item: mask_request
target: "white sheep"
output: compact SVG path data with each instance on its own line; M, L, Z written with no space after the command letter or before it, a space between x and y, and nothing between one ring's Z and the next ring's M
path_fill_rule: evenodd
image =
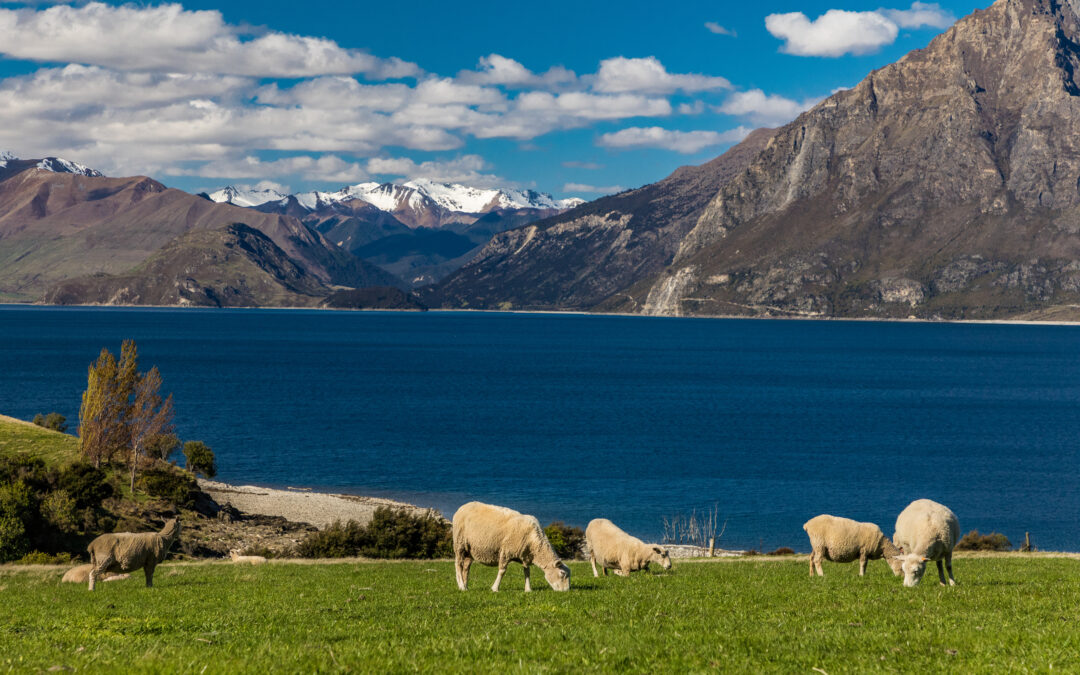
M457 582L459 589L466 590L470 565L474 561L490 566L498 565L498 572L491 590L497 592L508 564L512 561L520 562L524 566L525 591L530 591L530 564L536 564L544 571L545 579L554 591L567 591L570 586L570 570L559 558L544 534L537 519L508 508L471 501L459 508L453 517L452 526Z
M68 583L87 583L89 578L89 574L93 567L91 564L84 564L75 567L67 571L64 575L61 581ZM129 578L130 574L110 574L99 580L105 582L122 580Z
M823 514L810 519L803 526L809 537L812 550L810 557L810 576L824 576L821 564L822 559L840 563L847 563L859 559L859 575L864 576L868 560L885 558L895 574L899 574L899 564L893 559L902 552L885 536L877 525L869 522L860 522L847 518Z
M252 555L240 555L239 550L230 550L229 554L233 563L242 564L259 565L264 564L268 561L265 557Z
M608 519L599 518L591 520L586 529L586 539L589 550L594 577L598 577L597 562L599 562L606 577L609 569L613 569L618 576L629 576L630 572L648 568L649 563L656 563L664 569L670 569L672 564L666 549L654 544L648 544L624 531Z
M88 546L92 568L88 576L89 591L94 591L96 580L109 572L120 573L128 573L143 568L147 587L152 587L154 568L163 561L172 545L179 539L180 525L176 518L168 520L160 533L111 533L98 536Z
M904 552L895 559L900 563L904 576L904 586L912 587L919 583L928 561L936 561L941 585L947 585L942 562L948 570L948 585L956 585L952 570L952 551L960 537L960 529L956 515L949 508L928 499L921 499L913 502L901 512L897 519L894 541Z

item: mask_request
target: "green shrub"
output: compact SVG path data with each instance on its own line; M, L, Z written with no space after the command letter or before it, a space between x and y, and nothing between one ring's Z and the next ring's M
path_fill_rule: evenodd
M109 483L105 472L88 463L80 462L65 468L60 474L57 481L59 488L65 491L75 502L77 509L84 509L89 507L100 508L103 501L113 496L115 491L111 483Z
M18 559L26 553L29 547L28 524L35 514L33 495L29 487L22 480L0 484L0 563Z
M149 439L146 445L146 455L152 458L167 461L172 454L181 449L181 443L179 437L173 433L160 434Z
M45 416L39 413L32 420L34 424L45 428L60 432L66 432L68 427L66 421L66 417L56 412L52 412Z
M334 558L356 556L375 558L426 558L449 557L452 553L452 535L449 523L430 512L419 514L406 510L378 507L369 525L363 526L353 520L343 523L336 521L325 529L310 534L298 544L297 552L301 557L316 558Z
M196 481L190 474L168 465L152 467L144 471L137 482L141 489L151 496L166 500L177 507L191 507L194 503L195 493L199 490Z
M207 478L212 478L216 476L216 461L215 456L211 448L201 441L186 441L183 446L183 452L186 462L185 466L190 471L196 474L200 474Z
M544 529L544 533L560 558L565 559L578 559L582 557L583 546L585 542L585 532L580 528L568 526L560 521L554 521Z
M954 548L958 550L981 551L1007 551L1012 549L1012 545L1008 538L1003 534L994 532L984 535L980 534L977 530L972 530L961 538Z
M45 521L63 533L72 533L78 531L79 519L76 509L76 502L63 489L49 492L41 502L40 512Z
M73 556L69 553L65 552L53 555L39 551L33 551L18 559L14 564L23 565L67 565L73 563Z

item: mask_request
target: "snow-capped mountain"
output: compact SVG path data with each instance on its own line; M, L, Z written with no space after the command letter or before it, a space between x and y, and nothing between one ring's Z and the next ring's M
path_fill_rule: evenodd
M37 162L36 168L56 173L66 173L92 177L104 177L103 173L79 163L56 157L47 157ZM26 162L34 160L21 160L9 151L0 151L0 168L7 168L10 163L22 161Z
M248 207L258 206L270 202L286 200L288 196L271 189L256 190L252 189L242 189L232 186L228 186L207 195L212 201L220 203L229 203L237 206Z
M244 191L231 186L208 194L211 200L249 207L264 206L278 200L282 208L286 207L291 196L302 208L312 212L354 199L362 200L385 212L403 216L402 221L417 226L437 227L447 222L455 222L463 220L455 214L479 215L502 209L568 209L584 202L579 199L558 200L548 194L530 190L482 189L461 185L418 179L401 184L368 182L347 186L333 192L314 191L285 196L272 190Z

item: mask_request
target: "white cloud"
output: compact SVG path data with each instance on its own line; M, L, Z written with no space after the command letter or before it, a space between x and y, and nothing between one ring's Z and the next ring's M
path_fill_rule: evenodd
M420 75L419 67L396 58L381 59L356 49L345 49L328 39L269 32L245 39L240 28L227 24L217 10L188 11L178 4L151 6L126 5L114 6L93 2L80 7L60 5L41 10L25 9L0 9L0 53L11 58L43 62L61 62L103 66L119 70L214 73L263 77L307 77L319 75L361 73L377 79Z
M901 28L908 29L919 29L925 27L944 29L949 27L956 22L956 17L950 12L944 9L938 3L927 3L915 1L908 10L881 9L877 11L895 23Z
M785 53L802 56L816 56L837 57L847 54L858 55L871 53L896 41L900 29L945 28L955 22L955 17L936 3L927 3L915 1L908 10L887 9L859 12L832 9L812 21L802 12L767 15L765 20L766 28L773 36L785 41L781 49Z
M599 194L612 194L625 191L624 187L619 185L605 186L595 186L587 184L577 183L566 183L563 187L563 192L576 193Z
M696 74L670 74L656 57L638 58L616 57L602 61L599 69L593 80L593 89L598 92L609 93L668 94L681 90L688 93L731 88L731 84L726 78Z
M370 175L357 163L347 161L335 155L324 155L320 157L297 156L268 161L263 161L253 155L234 160L224 159L207 163L190 170L172 170L164 172L170 175L188 175L228 179L289 176L294 175L301 175L310 180L318 180L338 183L345 182L355 182L367 179ZM264 180L256 185L274 187L276 183ZM287 193L289 189L285 188L277 191Z
M698 100L691 103L681 103L677 108L678 113L684 115L693 115L705 113L706 107L705 102Z
M752 130L741 126L724 132L708 131L682 131L670 130L658 127L631 127L615 132L602 135L598 141L599 146L624 149L631 148L654 148L670 150L685 154L695 153L707 147L742 141Z
M480 58L476 71L462 71L456 78L464 83L502 86L518 88L528 87L535 88L556 88L572 84L577 81L577 74L561 66L554 66L544 73L537 75L515 60L495 53Z
M807 99L800 102L777 95L766 95L760 88L749 91L734 93L721 105L716 108L717 112L730 115L745 117L759 125L776 126L789 122L805 111L810 109L823 99Z
M370 174L377 175L402 177L410 180L423 179L445 183L460 183L479 188L508 187L515 187L514 183L498 176L481 172L489 167L486 161L478 155L465 155L451 160L431 160L418 163L408 158L373 158L367 162L367 169Z
M737 33L733 30L727 28L716 22L709 21L704 24L706 29L712 33L732 37L737 37Z

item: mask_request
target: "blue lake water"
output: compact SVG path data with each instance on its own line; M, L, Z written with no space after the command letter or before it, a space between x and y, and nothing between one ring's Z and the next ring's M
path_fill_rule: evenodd
M822 512L876 522L891 536L896 515L914 498L929 497L954 509L964 530L1002 531L1018 544L1027 530L1039 548L1080 551L1080 328L1059 326L733 320L461 313L363 313L306 311L8 307L0 307L0 412L22 418L55 410L67 416L74 429L87 368L104 345L118 353L122 338L136 338L143 368L157 364L174 399L181 438L205 440L217 452L221 481L394 496L451 513L463 502L477 499L581 526L601 515L646 538L661 536L663 516L716 507L727 526L721 546L809 549L801 523Z

